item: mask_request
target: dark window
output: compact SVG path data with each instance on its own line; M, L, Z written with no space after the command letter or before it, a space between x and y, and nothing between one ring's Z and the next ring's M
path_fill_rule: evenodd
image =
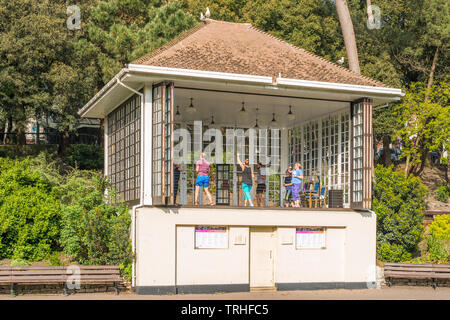
M125 201L132 201L139 200L140 194L140 113L141 99L139 95L135 94L108 115L108 174L113 184L121 199Z

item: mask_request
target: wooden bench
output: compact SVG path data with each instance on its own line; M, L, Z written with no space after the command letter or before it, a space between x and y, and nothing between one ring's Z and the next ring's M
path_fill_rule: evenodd
M73 284L78 277L79 277L80 284L85 283L97 284L98 283L114 283L115 290L115 294L118 295L118 283L122 281L120 274L119 266L73 266L60 266L38 267L0 267L0 283L5 283L10 284L10 288L11 296L14 296L14 284L24 283L35 284L40 284L59 283L64 284L64 295L67 295L68 284Z
M450 265L428 264L419 264L397 263L384 263L384 275L388 285L390 288L392 285L392 278L415 279L431 279L433 288L436 289L437 287L437 279L450 279Z

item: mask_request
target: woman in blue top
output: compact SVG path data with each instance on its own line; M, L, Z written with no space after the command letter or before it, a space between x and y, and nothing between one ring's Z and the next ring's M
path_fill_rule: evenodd
M292 181L293 185L292 186L292 190L294 201L294 207L300 207L300 199L299 192L300 192L304 176L303 175L303 171L300 169L302 168L301 164L297 162L294 166L294 170L292 170Z

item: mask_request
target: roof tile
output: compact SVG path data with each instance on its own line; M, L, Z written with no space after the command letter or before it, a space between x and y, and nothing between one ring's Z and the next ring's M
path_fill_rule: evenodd
M207 71L244 74L275 77L280 76L284 78L372 86L385 87L381 82L357 74L345 68L260 30L247 23L233 23L206 19L160 48L132 62L134 64Z

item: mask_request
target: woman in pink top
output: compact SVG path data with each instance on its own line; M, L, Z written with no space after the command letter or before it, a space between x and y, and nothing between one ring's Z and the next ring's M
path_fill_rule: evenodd
M199 159L196 163L196 171L198 175L196 180L195 189L195 195L194 204L198 206L198 199L199 195L200 187L203 187L209 201L209 205L214 205L211 194L210 193L208 188L209 186L209 174L210 164L209 162L205 160L205 155L206 154L202 153L201 154L200 161Z

